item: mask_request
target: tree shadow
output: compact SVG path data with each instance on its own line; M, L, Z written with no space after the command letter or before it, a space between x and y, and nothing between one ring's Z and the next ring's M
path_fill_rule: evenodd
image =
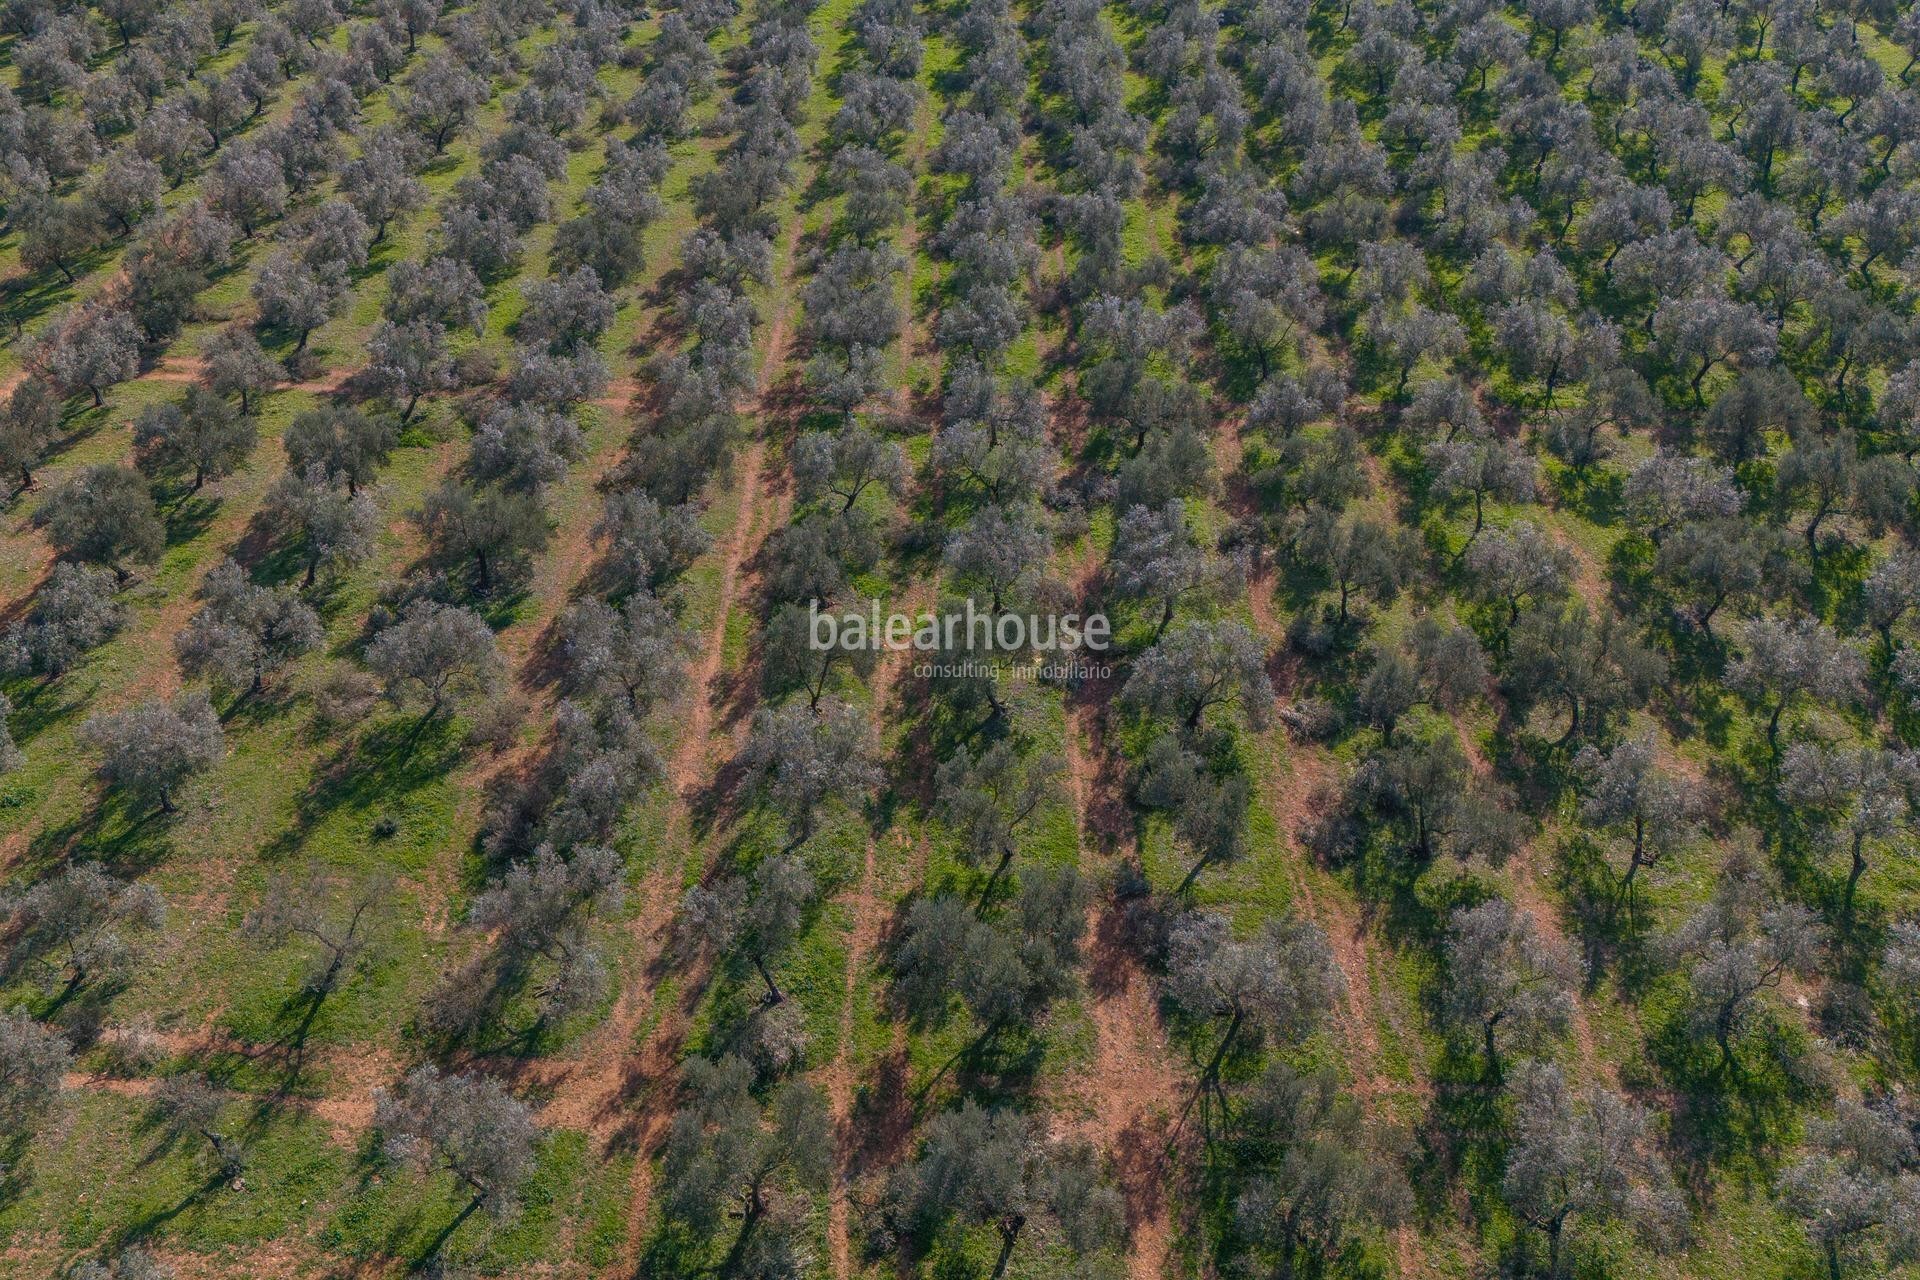
M293 855L322 821L342 810L371 814L377 809L389 809L448 775L463 757L463 738L450 718L444 716L425 721L410 717L391 717L343 744L318 769L296 804L291 824L261 847L260 858L269 864Z
M16 866L45 871L83 851L124 879L156 868L171 850L167 835L178 815L166 814L153 805L140 804L110 788L80 815L64 823L40 829L29 842L26 855Z

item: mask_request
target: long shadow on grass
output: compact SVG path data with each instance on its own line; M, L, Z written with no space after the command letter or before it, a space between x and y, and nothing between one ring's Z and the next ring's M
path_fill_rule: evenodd
M346 742L318 769L314 780L298 802L292 824L261 848L261 859L272 863L295 853L320 823L342 809L367 813L379 807L390 806L444 778L462 757L462 738L451 719L439 718L426 722L405 718L391 718L357 739Z
M123 1228L118 1237L119 1247L124 1248L153 1236L180 1215L217 1190L226 1182L226 1175L216 1171L171 1206L150 1213Z
M219 502L210 496L188 492L173 503L166 516L166 542L169 547L184 545L197 539L211 527L218 512Z
M15 744L24 748L42 733L63 722L88 705L94 690L77 688L75 681L56 677L52 679L16 680L6 682L5 688L14 708L8 722Z
M1677 1012L1649 1031L1649 1052L1677 1093L1669 1108L1672 1118L1671 1142L1693 1188L1711 1187L1710 1169L1743 1158L1750 1161L1769 1179L1798 1122L1799 1108L1817 1098L1820 1085L1805 1072L1807 1047L1800 1031L1771 1016L1736 1044L1732 1064L1724 1064L1711 1040L1693 1035L1683 1012Z
M133 877L158 865L170 850L167 835L175 815L168 815L151 806L133 807L134 802L115 792L109 792L79 816L61 825L41 829L30 842L21 866L50 870L55 863L83 853L123 878Z

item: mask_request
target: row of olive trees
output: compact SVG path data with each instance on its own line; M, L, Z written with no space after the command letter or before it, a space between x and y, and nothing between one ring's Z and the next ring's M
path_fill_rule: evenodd
M786 839L777 851L738 850L684 895L679 914L689 942L723 962L749 965L764 994L719 1030L717 1057L694 1055L685 1063L685 1102L675 1113L663 1159L670 1191L661 1209L666 1238L690 1261L724 1242L727 1267L748 1275L796 1274L810 1265L813 1208L835 1174L837 1139L825 1094L796 1076L809 1049L805 1012L788 1000L778 975L787 956L816 920L823 892L810 842L831 802L857 804L879 783L868 716L826 692L826 679L790 616L803 600L829 594L812 584L840 571L841 536L826 536L802 515L769 539L764 550L766 605L774 614L765 632L760 668L768 701L755 712L743 754L744 786L782 820ZM738 130L712 176L695 182L694 203L702 224L684 244L683 259L697 283L685 303L695 345L659 365L663 409L642 429L665 455L636 479L656 520L658 505L691 497L677 471L730 455L738 397L776 384L777 369L753 370L753 332L760 319L746 290L779 271L774 245L805 147L801 134L818 54L810 27L814 4L802 0L756 6L732 66L736 93L720 117ZM808 376L827 369L837 350L823 327L842 300L827 295L824 266L805 292L806 321L817 352ZM840 368L842 405L849 411L869 390L861 368ZM793 452L797 495L809 500L806 437ZM657 121L661 105L644 89L629 106ZM808 700L775 701L802 683L810 686ZM843 284L854 292L875 282L850 276ZM854 87L851 74L840 84L843 101ZM759 358L785 358L776 346Z
M1399 419L1426 460L1426 493L1442 511L1471 505L1465 548L1448 547L1466 577L1469 631L1439 617L1401 646L1377 646L1351 708L1384 739L1324 831L1343 849L1383 824L1424 861L1436 849L1497 856L1525 832L1513 796L1475 782L1449 729L1396 742L1396 726L1418 706L1445 713L1496 688L1504 705L1563 732L1578 820L1610 854L1630 919L1644 872L1682 849L1712 812L1707 792L1662 764L1654 742L1618 732L1669 680L1666 632L1696 627L1718 649L1731 640L1726 682L1754 709L1781 805L1834 874L1836 924L1851 927L1858 887L1882 849L1898 844L1912 808L1901 748L1804 742L1802 713L1871 705L1863 661L1841 635L1807 618L1802 583L1836 540L1863 541L1904 518L1913 475L1830 424L1859 406L1858 366L1898 354L1883 344L1898 324L1874 289L1877 252L1827 265L1788 210L1757 194L1736 200L1710 250L1674 220L1663 190L1639 185L1590 145L1589 118L1500 19L1437 27L1371 10L1357 13L1355 96L1394 94L1395 114L1380 146L1345 127L1297 24L1262 17L1259 91L1304 161L1291 201L1313 247L1351 250L1351 307L1334 318L1371 346L1404 390L1425 361L1466 355L1468 334L1447 313L1482 320L1493 344L1471 348L1539 397L1544 442L1576 470L1598 465L1620 435L1686 416L1663 411L1648 382L1669 374L1714 458L1662 452L1628 476L1626 518L1649 539L1679 626L1656 612L1623 621L1602 601L1573 606L1575 559L1535 523L1498 530L1500 507L1534 499L1539 481L1523 446L1491 430L1468 378L1419 380ZM1693 1028L1732 1074L1770 986L1819 958L1818 931L1804 909L1777 900L1688 971ZM1305 518L1319 505L1350 501L1333 376L1313 367L1260 388L1250 418L1276 434L1279 467L1255 478ZM1487 109L1473 91L1493 71L1513 77L1503 116L1525 148L1527 205L1488 202L1507 154L1426 161L1412 143L1459 135L1455 120ZM1597 114L1616 100L1627 107L1610 138L1633 167L1648 153L1625 140L1687 122L1643 49L1619 40L1601 58L1623 92L1593 99ZM1355 522L1367 536L1304 539L1346 622L1349 583L1385 603L1406 580L1407 549ZM1907 1156L1895 1153L1869 1178L1857 1150L1824 1159L1832 1177L1859 1176L1862 1243L1886 1222ZM1862 602L1890 658L1912 607L1901 598L1904 550L1876 565ZM1729 168L1683 162L1655 173L1689 209L1701 188L1742 184ZM1235 279L1214 303L1216 325L1232 342L1249 304ZM1577 308L1596 274L1629 309L1609 317ZM1435 289L1427 257L1470 267L1459 291ZM1558 21L1529 6L1553 50L1592 10ZM1400 217L1401 195L1443 197L1443 217ZM1669 136L1695 153L1725 147L1690 122ZM1902 374L1882 407L1891 431L1906 429ZM1288 717L1325 732L1345 708L1324 704ZM1900 202L1897 185L1855 204L1849 218ZM1749 468L1784 436L1770 487ZM1809 187L1797 215L1817 225L1825 198ZM1750 619L1724 638L1712 626L1722 608ZM1798 371L1825 361L1824 395ZM1850 49L1838 32L1808 62ZM1230 190L1228 177L1209 175L1209 196ZM1334 431L1301 433L1325 417Z

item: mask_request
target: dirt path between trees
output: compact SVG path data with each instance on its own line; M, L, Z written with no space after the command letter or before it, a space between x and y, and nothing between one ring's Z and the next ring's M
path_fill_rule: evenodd
M694 960L681 967L681 997L665 1009L656 1004L684 869L669 856L646 876L639 891L640 909L627 925L631 951L625 982L610 1017L591 1035L581 1055L541 1074L553 1093L541 1114L545 1123L586 1131L608 1149L626 1149L633 1154L625 1243L613 1274L630 1275L636 1269L654 1196L652 1159L664 1139L672 1112L671 1095L691 1008L705 982L706 964ZM759 545L784 516L785 502L767 476L768 448L764 434L757 434L736 463L742 484L735 518L721 552L721 573L714 616L689 683L693 694L683 713L680 743L665 767L672 802L663 846L669 853L686 841L693 805L708 776L717 701L724 697L725 642L732 611L751 593L747 581ZM780 306L768 322L755 400L745 411L762 414L786 360L791 322L787 306ZM637 1049L635 1043L650 1018L653 1025ZM792 261L793 245L790 238L785 260ZM744 732L745 718L738 719L735 732Z
M1308 856L1296 835L1304 819L1315 811L1315 797L1335 781L1333 763L1322 750L1290 744L1283 730L1271 729L1265 735L1270 760L1287 759L1286 769L1263 768L1257 780L1286 847L1288 880L1301 910L1324 930L1344 980L1342 996L1333 1010L1333 1020L1343 1042L1354 1091L1364 1100L1381 1100L1408 1091L1423 1103L1431 1097L1431 1084L1416 1064L1412 1084L1394 1080L1382 1070L1384 1058L1379 1032L1381 1016L1373 990L1374 949L1365 923L1342 892L1315 893ZM1271 575L1263 568L1252 574L1247 587L1249 605L1259 637L1281 654L1286 650L1285 627L1273 611ZM1392 1232L1397 1271L1407 1280L1428 1276L1429 1269L1423 1241L1414 1225L1404 1224ZM1229 505L1245 507L1251 496L1231 488L1243 455L1242 422L1235 421L1224 434L1220 466L1230 485Z

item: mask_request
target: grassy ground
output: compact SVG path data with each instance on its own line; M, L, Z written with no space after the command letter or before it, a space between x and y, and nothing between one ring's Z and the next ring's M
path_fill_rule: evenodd
M759 548L793 512L787 461L794 432L828 423L772 407L800 368L801 289L841 210L811 189L829 154L838 75L854 63L853 0L828 0L810 18L820 55L770 285L756 294L761 388L736 465L709 484L703 522L715 543L676 587L675 604L702 644L693 680L653 726L659 746L697 785L655 787L625 819L616 842L629 872L624 911L595 925L618 977L606 1000L522 1045L480 1045L459 1063L504 1074L547 1124L517 1216L465 1218L450 1178L417 1179L378 1158L371 1095L425 1055L413 1021L428 990L484 944L460 923L489 870L477 844L484 784L545 742L555 694L540 673L553 622L590 577L601 480L629 448L621 395L582 410L587 454L549 497L555 534L523 590L491 611L530 713L514 744L475 747L462 716L410 739L411 716L387 708L346 727L320 723L315 694L356 661L376 599L423 551L406 514L459 462L465 431L451 401L426 404L372 490L383 520L377 554L319 595L327 641L253 698L222 703L227 755L183 795L177 817L137 813L102 790L78 731L87 716L179 687L172 648L202 576L225 554L277 574L252 520L285 459L279 434L318 394L289 387L265 398L259 444L243 468L195 493L165 492L166 552L123 593L130 615L119 635L57 681L9 680L24 767L0 780L0 867L16 885L84 856L155 886L170 904L167 928L140 938L132 976L84 1012L117 1033L83 1055L61 1114L20 1152L0 1189L0 1273L47 1276L126 1241L148 1244L189 1275L397 1274L435 1251L489 1275L644 1275L659 1228L659 1143L682 1055L717 1052L759 999L758 975L740 959L659 966L681 892L724 868L749 865L785 841L775 819L746 805L712 804L758 704ZM917 1123L968 1096L1046 1108L1057 1131L1150 1150L1128 1192L1132 1275L1212 1275L1207 1155L1184 1108L1213 1033L1162 1004L1144 967L1100 933L1115 876L1134 864L1161 895L1183 882L1190 861L1164 818L1128 806L1127 773L1153 732L1094 692L1033 683L1012 690L1010 730L1032 755L1064 763L1064 788L1022 833L1016 866L1075 864L1102 888L1087 950L1101 979L995 1046L991 1063L961 1062L977 1031L961 1016L933 1028L906 1027L889 1008L885 940L915 898L982 883L928 806L926 735L912 682L896 671L835 688L871 714L889 782L867 811L835 807L808 846L823 902L773 976L805 1015L808 1072L841 1122L836 1185L810 1219L815 1275L881 1276L896 1264L861 1253L863 1224ZM1370 1110L1413 1134L1423 1195L1409 1228L1363 1244L1345 1274L1494 1275L1520 1231L1498 1198L1498 1139L1439 1151L1461 1104L1461 1063L1432 1020L1433 949L1381 914L1356 876L1318 866L1297 838L1318 797L1372 741L1356 734L1328 748L1236 727L1229 752L1253 783L1247 857L1202 873L1188 897L1247 931L1287 910L1316 919L1333 939L1347 994L1297 1060L1333 1065ZM1766 1190L1801 1122L1791 1110L1726 1122L1768 1127L1767 1160L1744 1153L1702 1167L1698 1234L1678 1253L1656 1257L1619 1231L1586 1242L1583 1275L1787 1279L1815 1273L1820 1262ZM919 194L900 294L911 321L891 355L885 407L906 406L928 431L905 441L917 470L927 459L942 368L930 334L948 269L933 244L950 187L928 169L960 51L941 33L928 38L915 135L901 143ZM351 981L317 1006L297 995L306 955L249 944L239 926L275 873L312 868L339 894L378 874L395 884ZM163 363L92 408L71 406L68 435L31 490L0 510L0 613L20 614L51 563L33 512L78 468L130 457L132 416L181 390ZM1673 979L1597 970L1561 1055L1574 1078L1658 1102L1671 1087L1658 1042L1675 1006ZM624 393L658 351L659 322L680 304L671 270L693 218L688 186L726 142L717 99L674 153L643 276L624 288L604 353ZM352 369L380 315L386 270L431 249L437 208L507 122L507 84L428 171L429 210L396 225L309 349L321 369ZM1420 905L1497 887L1559 937L1580 927L1575 823L1554 812L1509 865L1433 877ZM1604 591L1623 536L1616 494L1549 465L1546 504L1488 510L1495 528L1527 517L1577 550L1583 585ZM218 1179L197 1142L164 1138L150 1094L159 1076L192 1067L232 1090L219 1124L249 1147L244 1174ZM1126 206L1125 257L1196 275L1204 252L1185 241L1182 193L1154 180ZM1358 510L1420 521L1446 546L1466 537L1461 515L1426 506L1405 448L1385 430L1368 433L1376 486ZM1733 713L1689 726L1639 719L1685 767L1718 777L1755 744L1753 725ZM1038 311L1009 358L1063 414L1077 396L1066 316ZM226 322L251 315L250 282L272 239L264 232L201 299L201 315L165 353L177 368ZM1645 887L1647 919L1670 925L1707 898L1722 838L1710 833ZM530 235L519 269L489 287L490 322L472 346L504 360L523 286L548 274L552 222ZM1248 624L1278 653L1291 612L1315 605L1262 573L1244 596L1209 607ZM931 601L943 586L936 556L891 553L858 583L895 606ZM1196 366L1217 410L1216 465L1227 479L1241 460L1239 384L1210 349ZM37 279L25 290L27 334L114 274L124 245L94 253L77 285ZM1087 594L1114 541L1110 511L1059 547L1050 572ZM941 1234L919 1274L984 1274L998 1241L983 1227ZM1886 917L1920 907L1920 872L1908 857L1876 870L1865 893ZM552 188L558 222L595 181L604 148L594 129ZM1009 1276L1063 1274L1055 1244L1039 1233L1014 1253ZM74 1016L28 975L0 988L0 1005ZM1500 757L1509 727L1483 711L1459 725L1482 759ZM1069 181L1030 139L1016 181L1055 191ZM1036 296L1052 294L1076 253L1049 229ZM1380 635L1397 634L1430 599L1407 595L1373 613ZM1226 484L1195 515L1210 535L1243 514ZM156 1060L128 1071L111 1048L127 1030L153 1037ZM1123 47L1137 54L1152 24L1116 5L1106 15ZM1392 398L1377 384L1356 396L1355 420L1383 422ZM601 78L614 103L639 87L642 71L610 67ZM1162 89L1129 70L1125 89L1137 110L1161 101ZM870 505L896 524L917 510L917 496ZM1500 378L1493 389L1518 412L1535 390ZM1144 644L1151 617L1121 619L1124 648ZM1617 473L1651 448L1628 438L1607 467ZM16 236L0 240L0 275L20 274ZM1877 34L1868 47L1891 73L1905 57ZM237 64L253 26L202 70ZM393 116L384 89L365 104L369 126ZM1844 1072L1870 1077L1865 1055L1834 1049ZM550 24L519 43L528 58L558 34ZM22 341L0 348L0 377L17 370ZM1712 101L1725 69L1705 68L1702 96ZM295 85L253 129L290 111ZM1334 682L1309 671L1290 697ZM167 197L172 209L198 194L192 180Z

